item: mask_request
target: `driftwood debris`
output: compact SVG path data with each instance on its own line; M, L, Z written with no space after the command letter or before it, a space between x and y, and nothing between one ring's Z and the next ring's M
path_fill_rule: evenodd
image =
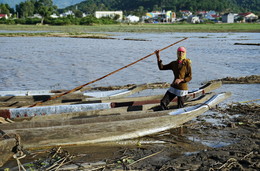
M99 87L90 87L86 89L88 90L98 90L103 91L114 90L127 89L137 86L136 84L126 84L128 85L119 86L115 86ZM147 88L150 89L169 88L170 86L170 84L165 82L158 82L156 83L149 83L147 84Z
M236 43L233 45L247 45L260 46L260 43Z

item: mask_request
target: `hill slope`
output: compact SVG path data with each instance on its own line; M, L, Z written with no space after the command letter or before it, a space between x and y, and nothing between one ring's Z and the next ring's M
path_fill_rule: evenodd
M157 10L171 10L176 11L183 10L198 11L205 10L209 11L210 10L214 10L220 12L260 12L260 0L191 0L134 0L85 0L78 4L77 3L77 8L83 12L89 13L93 13L94 11L101 10L117 10L130 11L141 12ZM68 9L75 9L75 5L65 8Z
M98 10L114 10L133 11L142 13L146 11L161 10L171 10L175 11L184 10L196 11L203 10L214 10L220 12L253 12L260 13L260 0L191 0L132 0L53 0L53 4L57 6L60 9L66 8L67 9L75 9L75 5L76 7L83 12L88 13L92 13ZM15 8L15 5L19 4L27 0L0 0L0 3L4 3L9 5L10 7Z

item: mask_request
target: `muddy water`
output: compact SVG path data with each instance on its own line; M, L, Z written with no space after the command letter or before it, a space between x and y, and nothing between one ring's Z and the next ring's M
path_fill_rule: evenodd
M234 43L260 43L260 33L152 33L114 33L113 37L118 39L91 39L69 38L37 37L0 37L0 44L1 49L0 60L0 90L28 90L51 89L71 89L100 77L124 66L168 45L173 43L185 37L190 38L162 52L161 57L165 64L176 58L176 48L179 46L185 46L188 50L187 57L192 60L193 72L193 79L190 83L190 89L197 88L204 82L229 76L235 77L251 75L255 74L259 76L260 52L259 46L234 45ZM155 56L153 55L145 60L89 86L105 86L114 85L137 84L157 82L172 82L172 73L169 71L159 71L156 64ZM242 87L240 86L228 86L224 88L229 90L240 89L237 96L248 95L248 98L243 98L240 100L245 100L256 99L259 94L253 93L260 89L259 85L246 85ZM139 41L123 40L126 39L143 39L148 41Z

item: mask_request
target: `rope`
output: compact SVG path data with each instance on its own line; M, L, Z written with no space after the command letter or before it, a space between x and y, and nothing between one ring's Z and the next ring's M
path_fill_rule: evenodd
M52 97L46 100L41 101L34 104L28 107L33 107L41 104L47 101L49 101L60 97L73 92L77 91L90 84L94 83L103 79L124 69L141 61L155 54L155 52L152 53L140 59L125 66L121 68L109 73L109 74L103 76L95 80L91 81L87 83L77 87L73 89L60 94ZM184 38L178 41L163 48L158 51L162 51L178 43L187 39L189 38L186 38L188 37Z

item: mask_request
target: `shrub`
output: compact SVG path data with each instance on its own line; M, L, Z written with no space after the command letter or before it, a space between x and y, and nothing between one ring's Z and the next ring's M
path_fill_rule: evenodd
M0 20L0 24L15 24L15 21L13 19L9 19L1 18Z

